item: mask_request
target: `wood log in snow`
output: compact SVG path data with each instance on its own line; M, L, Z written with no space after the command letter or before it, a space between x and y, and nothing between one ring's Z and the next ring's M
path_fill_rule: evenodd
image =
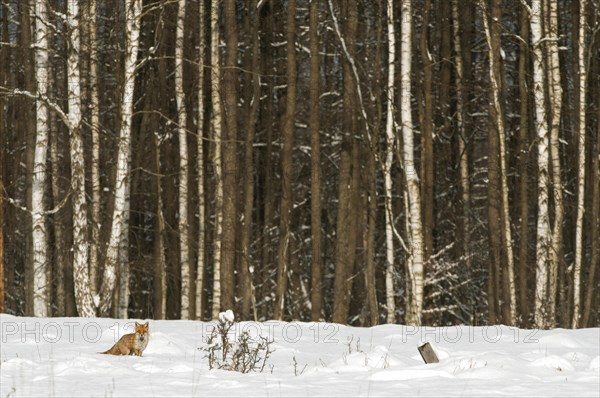
M418 347L419 352L421 355L423 359L426 364L435 363L439 363L439 360L436 354L431 345L427 342Z

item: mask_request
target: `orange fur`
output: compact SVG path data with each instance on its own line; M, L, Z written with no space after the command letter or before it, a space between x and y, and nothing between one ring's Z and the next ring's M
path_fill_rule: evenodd
M131 355L142 356L142 353L148 344L149 336L149 325L147 321L145 324L140 324L136 322L135 325L135 333L127 334L121 337L117 343L107 351L101 353L101 354L120 355Z

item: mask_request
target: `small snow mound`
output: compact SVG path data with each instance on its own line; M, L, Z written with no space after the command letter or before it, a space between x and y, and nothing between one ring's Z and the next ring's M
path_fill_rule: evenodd
M561 356L571 362L576 368L580 369L586 365L587 364L588 364L591 358L590 356L582 352L576 351L569 351Z
M219 315L219 321L222 323L227 323L225 322L233 323L235 318L233 311L229 309L224 312L220 312Z
M531 362L530 365L536 367L542 367L553 368L559 371L574 371L573 365L567 360L561 357L555 355L551 355L541 358L540 358Z
M147 348L144 352L144 354L159 355L182 356L185 354L185 348L184 350L185 343L180 341L180 342L175 341L174 339L164 334L164 333L157 332L152 334L152 335Z
M59 362L54 365L53 373L58 376L71 377L79 375L88 375L97 374L101 368L103 372L109 372L109 370L119 366L118 363L128 361L131 357L124 356L102 355L92 356L76 356L71 359ZM119 371L123 374L127 373L134 374L133 370L125 368L120 368Z
M589 366L589 370L593 371L597 371L596 372L600 370L600 356L597 356L591 360Z
M183 364L174 364L167 369L165 370L169 373L184 373L193 371L193 367Z
M3 371L17 369L34 369L38 366L36 363L30 360L21 358L12 358L3 362L2 362L1 366Z
M133 368L138 371L143 373L156 374L160 374L165 371L164 370L163 368L152 363L137 363L133 365Z
M552 333L554 334L547 335L539 338L538 341L540 345L547 347L557 347L576 348L580 348L581 346L579 343L564 333Z

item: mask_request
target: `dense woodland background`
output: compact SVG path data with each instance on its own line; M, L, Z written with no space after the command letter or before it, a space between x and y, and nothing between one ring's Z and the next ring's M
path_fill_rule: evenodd
M0 312L44 316L96 316L210 319L222 309L233 308L239 319L324 320L363 326L387 322L434 325L501 323L526 327L582 327L599 325L599 250L600 3L596 0L189 0L3 0L0 9L0 113L1 151Z

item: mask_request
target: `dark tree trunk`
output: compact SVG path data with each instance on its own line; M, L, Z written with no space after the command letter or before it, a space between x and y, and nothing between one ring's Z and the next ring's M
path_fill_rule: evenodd
M309 114L311 153L311 231L312 235L311 270L311 319L316 322L322 319L322 303L323 299L322 276L323 272L321 242L321 166L319 110L319 80L320 73L318 21L319 0L313 0L310 4L309 14L310 34L310 105Z
M293 198L292 197L292 160L294 140L294 125L296 109L296 83L297 73L295 45L296 24L295 20L296 8L296 0L289 0L287 10L287 25L286 29L287 43L287 90L285 100L285 111L282 129L283 141L281 152L281 177L282 181L280 215L279 238L277 257L277 280L276 299L274 311L274 319L281 320L284 315L285 298L288 280L287 274L290 269L290 254L291 228Z
M350 282L355 260L357 210L355 206L358 187L356 185L358 171L354 167L357 154L356 131L356 114L357 110L356 101L356 84L351 67L347 59L343 61L343 106L342 139L340 159L340 170L338 198L338 209L336 233L336 252L334 286L333 322L345 324L348 316L350 296ZM358 20L357 2L349 0L341 0L340 8L345 14L342 32L350 57L354 58L356 35Z
M221 307L225 310L234 308L234 302L235 282L234 275L236 256L236 236L238 213L237 203L238 191L238 168L237 143L238 129L237 125L238 81L237 55L238 41L238 35L235 0L224 0L224 18L226 49L223 76L224 124L222 165L223 171L223 216L221 274Z

